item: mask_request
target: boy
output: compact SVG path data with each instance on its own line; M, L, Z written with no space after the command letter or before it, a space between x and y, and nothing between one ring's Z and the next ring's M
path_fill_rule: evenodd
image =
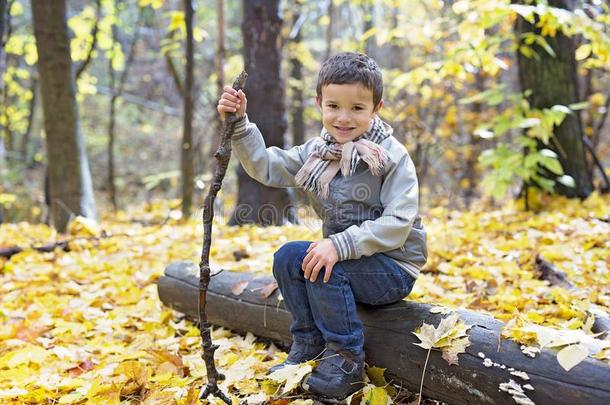
M293 343L286 361L271 370L319 358L319 364L302 385L309 391L325 397L344 398L362 387L364 363L363 327L356 310L356 302L374 305L382 305L400 301L410 293L427 256L425 233L418 215L418 185L414 166L404 146L392 136L392 129L376 115L383 105L381 72L375 61L363 54L346 52L332 57L323 64L318 77L316 102L321 111L323 128L320 136L285 151L276 147L266 148L261 133L245 114L247 102L245 93L226 86L217 107L220 115L234 111L241 120L237 122L232 140L233 150L250 176L269 187L301 187L310 192L314 208L323 221L323 239L316 242L294 241L283 245L274 255L273 272L283 296L286 307L294 317L291 326Z

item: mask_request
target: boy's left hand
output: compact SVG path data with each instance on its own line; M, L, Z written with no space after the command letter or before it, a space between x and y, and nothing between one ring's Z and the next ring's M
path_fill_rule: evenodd
M338 256L333 242L329 239L324 239L320 241L312 243L307 250L307 254L302 263L302 269L304 272L304 277L312 282L315 282L320 272L324 266L326 268L323 280L325 284L331 277L333 266L338 262Z

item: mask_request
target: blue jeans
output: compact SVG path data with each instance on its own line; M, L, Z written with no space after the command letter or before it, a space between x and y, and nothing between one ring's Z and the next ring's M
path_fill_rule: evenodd
M294 341L315 345L330 344L358 355L362 353L364 343L363 326L357 314L356 302L372 305L383 305L399 301L410 294L416 279L402 269L389 257L381 253L355 260L342 261L335 264L328 284L323 282L324 269L322 269L316 281L312 282L305 279L301 268L308 247L312 242L294 241L285 244L274 254L273 273L277 281L287 309L291 312L293 319L290 330Z

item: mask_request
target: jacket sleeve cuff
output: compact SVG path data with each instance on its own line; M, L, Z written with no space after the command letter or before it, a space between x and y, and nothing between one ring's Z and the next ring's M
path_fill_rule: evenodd
M248 130L247 130L250 123L247 114L243 114L245 115L242 117L237 121L236 121L232 137L230 138L234 141L241 139L245 137L249 134Z
M342 232L328 236L333 243L337 252L338 257L339 261L355 259L358 258L356 247L353 239L347 230Z

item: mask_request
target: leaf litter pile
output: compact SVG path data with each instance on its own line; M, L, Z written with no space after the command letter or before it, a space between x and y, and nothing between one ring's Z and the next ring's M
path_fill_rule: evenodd
M198 264L202 234L199 218L183 222L169 201L161 201L104 218L99 225L78 217L70 223L70 236L59 235L44 225L22 223L0 225L0 250L15 246L26 248L69 239L69 248L43 253L30 249L0 260L0 399L1 403L79 403L104 404L126 402L196 404L198 391L205 379L205 366L201 358L201 340L196 325L159 303L155 283L169 262L186 259ZM545 210L536 213L523 211L516 202L500 210L481 208L464 212L435 208L423 214L429 237L429 261L408 300L434 304L433 310L447 315L438 326L424 324L414 332L423 350L441 350L446 361L459 367L459 356L469 344L468 328L453 309L462 308L486 312L505 322L504 337L518 341L524 353L533 357L545 346L558 349L558 364L568 370L588 356L610 363L610 338L601 339L591 331L595 311L608 314L610 307L610 196L593 195L583 202L557 198L545 202ZM267 375L268 368L283 361L287 355L272 345L261 343L252 335L240 336L221 328L213 329L217 365L226 378L220 386L233 397L233 403L313 404L298 388L303 377L316 365L311 362ZM211 267L270 275L274 250L290 240L315 240L321 237L315 221L306 225L262 228L257 226L231 227L216 222L211 253ZM395 402L401 393L385 381L382 368L369 367L367 386L348 401L353 404L383 404ZM565 273L565 283L554 283L541 279L536 257ZM534 387L519 384L512 379L499 387L520 403L528 403L527 390ZM483 353L478 353L486 367L498 366ZM510 374L526 381L526 374L512 369ZM248 286L236 285L234 291L242 291Z

